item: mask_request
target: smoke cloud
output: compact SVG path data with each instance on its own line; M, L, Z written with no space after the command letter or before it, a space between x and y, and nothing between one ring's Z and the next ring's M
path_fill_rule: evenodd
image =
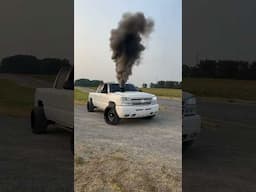
M127 81L129 77L132 73L132 67L136 64L137 66L140 62L140 57L141 53L145 48L141 42L143 38L147 38L152 31L154 26L153 20L149 18L145 18L143 13L138 12L134 14L128 13L123 14L122 18L118 25L117 29L112 29L111 32L110 42L110 46L113 52L112 57L116 65L116 74L118 82L122 85Z

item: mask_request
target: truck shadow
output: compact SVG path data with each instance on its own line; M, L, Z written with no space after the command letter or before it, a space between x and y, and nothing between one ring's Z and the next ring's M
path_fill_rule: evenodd
M72 132L66 129L63 129L63 128L56 125L49 125L47 128L46 134L55 135L71 136L70 135L71 133Z
M161 117L158 115L156 115L156 116L150 119L144 118L133 118L125 119L121 119L119 124L115 126L126 125L134 125L145 124L143 125L147 124L158 123L160 121ZM94 113L90 113L91 114L94 114L100 117L97 117L103 121L104 121L104 112L101 111L97 109L95 109ZM86 113L89 113L89 112L86 111Z

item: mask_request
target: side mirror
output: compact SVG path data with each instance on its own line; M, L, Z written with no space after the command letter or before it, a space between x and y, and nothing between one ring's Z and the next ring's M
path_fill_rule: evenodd
M72 81L66 81L63 86L64 89L74 90L74 82Z

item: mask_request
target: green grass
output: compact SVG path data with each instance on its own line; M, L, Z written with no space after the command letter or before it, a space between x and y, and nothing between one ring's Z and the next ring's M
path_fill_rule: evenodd
M161 88L141 88L142 91L145 92L153 94L157 96L165 97L170 98L181 98L182 94L182 90L181 89L177 89Z
M75 88L75 93L74 91L75 96L74 94L75 102L77 104L85 104L87 101L88 96L88 92L84 92L80 90L77 88Z
M56 77L56 75L31 75L31 77L42 80L53 83L55 81Z
M256 100L256 81L241 80L221 79L198 78L185 78L187 79L183 79L183 91L187 91L192 93L198 96L205 97L215 97L232 99L251 100Z
M96 91L98 87L91 87L89 88Z
M1 91L0 98L0 114L2 114L14 116L28 116L33 106L34 98L34 89L32 88L23 87L18 85L14 82L9 80L3 79L1 79L0 82Z
M86 87L80 86L82 87L78 86L76 87L79 88L85 88L96 91L98 87Z

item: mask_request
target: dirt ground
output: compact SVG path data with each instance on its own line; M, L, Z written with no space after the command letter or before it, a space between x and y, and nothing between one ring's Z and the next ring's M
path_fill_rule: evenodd
M75 188L77 192L86 191L134 191L135 189L138 191L181 191L181 101L176 100L160 99L160 111L158 116L151 120L140 119L124 120L117 126L110 126L105 123L102 112L87 113L85 106L75 105L75 148L76 152L75 165Z

